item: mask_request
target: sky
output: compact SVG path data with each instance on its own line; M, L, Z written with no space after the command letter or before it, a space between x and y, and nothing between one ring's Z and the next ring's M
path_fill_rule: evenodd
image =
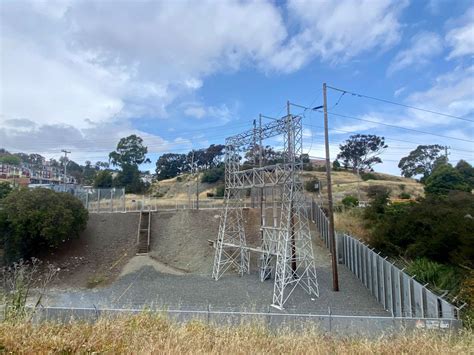
M352 134L373 134L384 136L388 146L375 170L400 175L397 162L420 144L439 144L450 147L450 160L454 163L461 159L474 163L474 20L474 4L470 1L347 0L337 1L299 0L277 1L184 0L164 1L77 1L63 0L42 1L2 0L0 7L0 146L12 152L40 153L47 158L60 158L62 148L71 150L70 158L77 162L106 160L120 138L134 133L143 138L152 162L140 168L154 171L157 157L166 152L184 153L213 144L223 144L226 137L250 128L260 114L278 118L286 114L286 101L309 107L322 105L322 83L345 90L346 94L328 89L328 100L331 160L337 156L339 146ZM303 115L304 151L315 157L324 156L323 114L291 105L291 113ZM445 114L440 115L354 95L351 92Z

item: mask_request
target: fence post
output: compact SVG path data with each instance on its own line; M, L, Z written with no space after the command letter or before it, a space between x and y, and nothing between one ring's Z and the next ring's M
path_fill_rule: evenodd
M125 194L125 190L126 189L122 188L122 198L123 212L126 212L126 205Z
M115 188L112 188L110 194L110 212L113 212L113 197L114 199Z
M87 206L85 206L88 211L89 209L89 191L90 190L86 189L86 198L85 205Z
M97 197L98 195L97 202L98 200L97 205L97 212L100 213L100 194L101 196L100 191L100 189L98 189Z

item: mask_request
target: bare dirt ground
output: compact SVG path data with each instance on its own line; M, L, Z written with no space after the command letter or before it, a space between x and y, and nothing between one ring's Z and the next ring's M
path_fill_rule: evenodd
M139 214L135 213L95 214L91 213L89 217L89 221L86 229L78 239L70 241L43 259L52 263L61 269L58 278L55 282L54 287L93 287L100 284L107 284L113 281L120 273L123 267L136 252L136 239Z

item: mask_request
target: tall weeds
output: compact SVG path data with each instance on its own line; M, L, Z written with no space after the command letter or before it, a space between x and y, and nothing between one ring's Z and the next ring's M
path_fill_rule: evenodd
M40 303L43 296L48 286L57 274L58 269L48 263L45 268L39 259L33 258L28 262L22 260L14 263L10 266L0 268L0 304L3 308L3 320L20 320L27 316L27 302L32 295L33 287L37 291L35 300L33 300L32 309L36 308Z
M30 322L5 322L0 324L0 347L4 352L23 353L40 353L53 352L57 353L98 352L123 353L152 353L150 352L189 354L204 353L271 353L352 354L466 354L474 348L473 334L469 332L464 332L458 335L429 333L414 333L409 335L385 336L374 339L363 337L342 337L325 335L314 329L300 332L286 331L271 332L262 326L216 327L193 321L183 325L176 324L161 316L144 313L139 315L114 318L102 318L93 323L73 322L68 324L46 323L34 325Z

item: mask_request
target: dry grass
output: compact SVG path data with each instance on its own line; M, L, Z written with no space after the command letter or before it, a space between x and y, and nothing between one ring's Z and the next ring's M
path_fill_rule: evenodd
M335 213L335 227L336 231L346 233L366 241L369 241L370 237L370 233L364 225L364 220L362 216L363 209L356 208L352 208L344 211Z
M128 316L112 319L101 319L92 324L75 322L66 325L50 323L43 323L36 326L26 322L0 324L0 351L18 353L69 353L73 352L148 353L152 352L190 354L201 353L267 353L360 354L471 354L474 347L473 334L467 331L458 335L427 333L418 333L402 336L387 336L374 339L333 337L320 334L314 330L298 333L283 331L272 333L259 326L225 327L211 327L198 322L191 322L184 325L174 324L164 318L149 314L143 314L136 316Z
M401 192L405 192L409 194L413 197L423 196L424 192L423 185L413 179L406 178L385 174L378 173L376 174L381 180L371 180L365 181L359 180L357 176L351 172L345 171L333 171L332 176L334 198L336 202L340 201L344 196L351 195L357 197L360 195L361 200L368 200L366 193L369 186L384 186L390 189L392 198L397 198ZM326 176L324 172L310 171L312 172L303 172L303 179L306 180L316 178L323 181L323 187L322 194L324 197L327 192L324 186L325 186Z

